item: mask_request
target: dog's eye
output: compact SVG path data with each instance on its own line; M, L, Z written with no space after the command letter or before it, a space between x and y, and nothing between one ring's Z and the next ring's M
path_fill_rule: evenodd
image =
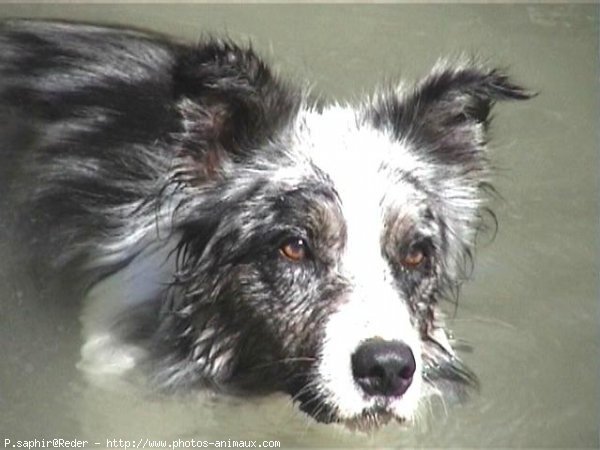
M413 247L404 255L401 261L402 266L409 269L415 269L423 265L426 260L427 256L423 248L419 247Z
M304 260L306 258L308 251L307 244L305 240L301 238L294 237L294 238L289 239L282 244L280 248L280 252L283 256L292 261L297 262Z

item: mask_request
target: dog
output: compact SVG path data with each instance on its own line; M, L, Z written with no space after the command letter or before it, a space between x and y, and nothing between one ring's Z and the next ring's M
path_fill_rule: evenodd
M300 409L317 421L362 429L411 420L422 402L429 397L461 398L478 385L476 377L459 359L448 336L439 302L454 297L468 274L491 171L486 148L490 111L496 100L525 100L532 95L502 72L467 59L438 63L427 76L413 85L385 87L357 105L324 104L306 90L282 79L247 45L241 47L228 39L208 38L193 46L143 31L63 22L7 21L0 28L1 151L10 162L10 195L18 206L18 231L37 271L52 280L63 279L84 298L82 368L91 373L122 376L142 372L152 385L167 391L205 389L236 395L289 394Z

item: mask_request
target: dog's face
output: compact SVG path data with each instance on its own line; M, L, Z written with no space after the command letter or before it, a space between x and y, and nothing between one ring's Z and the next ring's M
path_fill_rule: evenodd
M24 233L53 256L52 266L77 262L79 274L92 281L138 268L141 273L165 272L144 259L148 248L165 246L175 265L158 289L134 280L115 300L90 302L85 315L83 361L117 371L137 366L147 369L160 386L170 388L202 386L237 392L288 392L309 415L323 422L341 422L360 429L411 418L422 398L432 394L459 396L477 381L451 350L438 303L456 290L464 278L479 222L481 189L487 182L486 133L490 108L496 100L525 99L529 95L499 72L468 63L439 67L414 87L385 90L355 106L316 106L306 94L279 80L252 50L213 40L190 48L139 33L87 26L24 22L2 27L0 74L4 78L0 99L10 113L2 136L7 148L26 146L25 179L38 181L22 208L39 213L39 220L24 221L37 229Z
M435 365L443 366L462 388L474 380L460 365L453 365L453 355L440 324L436 305L440 294L460 282L460 260L465 258L477 224L478 195L477 188L485 169L478 160L467 167L447 167L447 162L433 160L408 139L398 139L391 129L373 123L372 110L335 107L319 112L302 110L277 138L222 175L224 198L234 199L224 210L209 242L204 244L206 267L194 274L201 279L195 289L206 289L205 271L211 275L220 305L208 314L198 309L203 338L197 345L198 357L218 372L227 370L227 378L252 389L277 387L292 394L303 410L325 422L342 421L361 428L394 419L403 420L410 418L429 387L424 386L424 369L431 369L425 359L437 354ZM206 358L206 317L214 322L215 344L207 347L218 356ZM231 336L226 348L214 349L224 335ZM209 295L197 292L199 299ZM467 175L466 170L480 173Z
M206 207L206 192L217 193L210 237L198 243L193 219L186 229L181 269L193 299L215 298L214 302L184 302L180 308L191 308L194 326L189 330L193 355L211 379L249 390L282 390L290 393L304 411L323 422L342 422L352 427L367 428L395 419L402 422L412 417L421 399L434 393L460 396L477 382L473 374L458 361L448 341L437 302L460 286L479 224L480 188L486 181L485 131L492 98L525 96L501 76L468 67L455 69L439 68L414 90L384 93L358 107L333 106L317 110L302 104L259 146L249 146L234 156L221 152L209 160L211 167L199 185L203 193L202 208ZM197 216L202 223L204 211Z

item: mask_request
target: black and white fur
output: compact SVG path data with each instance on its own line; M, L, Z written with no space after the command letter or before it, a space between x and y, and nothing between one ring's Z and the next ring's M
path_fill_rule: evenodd
M384 89L357 105L319 105L306 92L278 78L252 50L218 38L189 46L141 32L86 25L20 21L3 23L0 34L0 146L10 165L11 192L22 216L18 225L38 272L56 278L67 276L71 287L84 289L82 368L97 374L142 372L167 391L202 387L240 394L286 392L314 419L362 428L411 419L424 399L432 395L457 396L476 384L475 376L460 362L449 342L438 303L462 284L480 222L481 189L489 182L486 136L490 109L496 100L526 99L530 95L500 72L468 61L438 65L415 86Z

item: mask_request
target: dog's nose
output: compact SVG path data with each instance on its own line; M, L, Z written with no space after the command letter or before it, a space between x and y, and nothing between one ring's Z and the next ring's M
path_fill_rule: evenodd
M371 396L378 395L390 397L398 397L404 394L411 384L416 367L414 356L409 346L399 341L391 341L375 338L363 342L351 356L352 373L355 380L366 394Z

